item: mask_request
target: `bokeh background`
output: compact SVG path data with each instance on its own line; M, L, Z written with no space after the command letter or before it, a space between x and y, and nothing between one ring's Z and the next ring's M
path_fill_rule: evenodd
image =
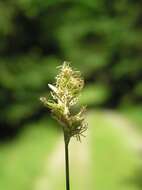
M64 173L64 150L62 133L60 125L52 119L49 112L40 104L39 97L49 94L48 83L52 83L57 73L56 67L66 60L71 62L71 65L81 71L86 83L85 87L80 98L80 105L87 105L88 109L86 117L88 124L88 131L85 138L82 139L82 143L72 141L70 145L71 177L71 183L72 189L79 190L142 190L142 88L142 83L141 79L142 67L141 59L142 43L142 14L141 10L142 4L141 0L121 0L117 1L103 0L84 0L80 1L68 0L6 0L0 2L0 189L5 190L61 190L65 189Z

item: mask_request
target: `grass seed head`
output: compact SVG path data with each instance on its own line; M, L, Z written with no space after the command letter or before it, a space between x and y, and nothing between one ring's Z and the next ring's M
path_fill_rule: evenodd
M49 108L53 116L62 124L64 132L68 137L69 139L73 136L77 137L78 141L80 138L83 134L83 132L87 129L87 125L85 121L84 114L84 113L86 109L84 107L80 109L79 113L75 114L71 113L70 111L72 106L76 105L78 102L78 98L82 89L84 86L84 81L79 71L73 70L68 62L64 62L61 66L57 67L59 68L59 72L55 79L55 85L49 84L48 85L51 91L51 97L52 98L48 99L45 97L41 97L40 100L45 106Z

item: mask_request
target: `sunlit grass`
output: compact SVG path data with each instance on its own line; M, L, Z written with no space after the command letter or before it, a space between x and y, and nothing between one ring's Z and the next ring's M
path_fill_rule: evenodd
M139 165L140 160L137 155L135 151L130 147L129 140L129 134L124 134L122 129L126 126L121 126L122 124L119 119L117 121L116 117L114 122L113 114L106 114L101 112L99 113L94 113L90 117L90 125L92 124L91 134L92 148L92 177L91 175L92 181L91 186L94 186L94 189L99 190L138 190L137 184L131 184L131 180L134 176L135 171Z
M88 134L86 138L82 139L82 143L74 143L81 149L79 153L76 148L75 150L72 140L70 153L71 157L71 189L74 190L125 190L140 190L141 184L139 179L141 178L140 174L135 175L136 170L139 169L140 160L136 150L134 150L129 142L130 136L123 131L123 122L120 121L120 117L114 117L113 113L98 111L89 113L87 117L89 125ZM55 167L55 171L50 176L50 171L44 173L45 167L45 162L50 168L51 162L48 163L48 159L56 147L60 135L58 134L56 130L52 130L50 126L54 127L55 123L47 122L41 122L28 127L11 143L4 145L0 145L0 189L5 190L35 190L36 183L43 174L48 176L44 176L53 188L47 190L65 190L64 167L60 166L59 172ZM85 168L81 157L83 148L85 153L90 155L88 157L89 159L87 164ZM89 147L85 147L83 143L87 140L89 141ZM64 160L64 148L62 152ZM37 189L39 190L47 189L45 188ZM84 149L89 148L89 151ZM55 161L59 159L58 156ZM132 180L136 178L138 180Z
M42 169L44 168L44 162L50 155L51 150L57 139L57 134L56 130L52 130L51 125L55 125L49 121L47 122L36 123L34 124L26 127L22 134L19 135L18 138L9 143L5 145L1 145L0 148L0 189L7 190L32 190L37 177L42 173Z
M142 106L140 105L138 106L130 106L122 108L120 110L125 116L126 117L137 126L137 128L141 133L142 131Z

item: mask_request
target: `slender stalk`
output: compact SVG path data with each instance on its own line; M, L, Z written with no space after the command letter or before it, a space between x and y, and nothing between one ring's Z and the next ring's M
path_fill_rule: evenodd
M69 144L69 140L64 132L64 136L65 150L65 165L66 179L66 190L70 190L70 184L69 169L69 152L68 148Z
M66 190L70 190L69 168L69 142L72 136L73 137L77 137L77 140L80 140L80 136L81 137L83 132L87 129L87 125L85 121L85 119L83 115L86 107L82 107L78 113L71 111L72 106L77 104L78 100L78 97L84 85L84 81L82 77L80 72L72 69L69 63L65 62L64 62L62 66L61 66L59 70L60 70L59 74L56 76L56 80L55 85L49 84L48 85L51 91L51 100L46 97L41 97L40 99L43 104L50 110L52 114L61 125L64 133L65 153L65 162L66 182Z

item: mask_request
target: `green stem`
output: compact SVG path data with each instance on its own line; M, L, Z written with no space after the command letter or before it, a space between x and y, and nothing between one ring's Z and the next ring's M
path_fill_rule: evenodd
M65 148L65 165L66 179L66 190L70 190L70 185L69 170L69 152L68 147L69 143L69 139L65 133L64 132L64 136Z

